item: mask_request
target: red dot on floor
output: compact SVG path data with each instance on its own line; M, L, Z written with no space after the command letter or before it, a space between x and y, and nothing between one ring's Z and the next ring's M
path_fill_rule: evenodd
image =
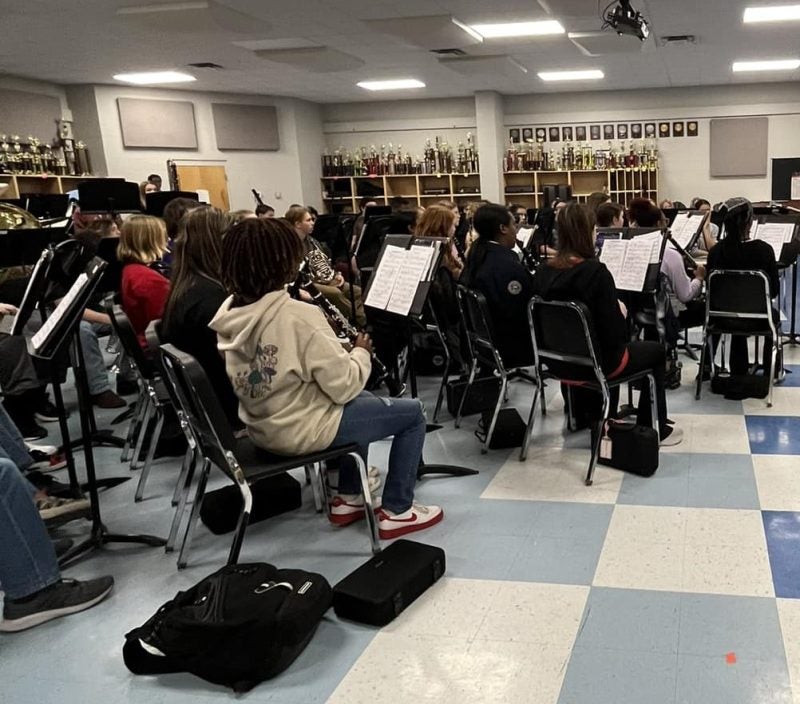
M726 654L726 663L730 665L735 664L736 664L737 660L736 655L734 652L730 652Z

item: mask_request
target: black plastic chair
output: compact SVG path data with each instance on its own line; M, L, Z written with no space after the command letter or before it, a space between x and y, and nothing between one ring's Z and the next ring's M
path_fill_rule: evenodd
M769 281L764 271L748 270L716 270L711 273L707 283L706 316L703 332L703 342L696 385L696 400L700 399L702 387L702 373L713 335L750 336L770 338L772 342L772 352L768 371L768 386L767 407L771 407L776 364L781 338L777 331L772 315ZM713 363L714 353L712 348L712 378L716 370Z
M200 511L211 466L215 464L238 488L242 497L242 505L227 564L234 564L238 561L252 506L250 484L262 478L313 465L323 465L329 460L346 455L353 457L358 466L370 535L372 552L376 554L380 551L376 521L368 481L367 468L354 443L300 456L287 457L275 455L259 449L248 439L236 440L217 396L200 364L191 356L176 349L172 344L161 345L162 359L167 381L171 385L185 417L202 463L192 507L178 561L179 568L185 567L192 536ZM179 509L184 510L188 486L179 503Z
M520 461L526 460L536 416L536 408L545 377L571 385L579 385L602 393L603 403L602 424L607 420L610 410L610 389L647 377L650 385L652 424L658 433L658 413L655 382L652 372L647 370L631 374L625 374L609 379L602 370L596 350L595 337L588 308L581 302L544 301L541 297L534 296L529 303L528 316L533 342L537 391L534 395L525 439L520 454ZM590 461L585 482L588 487L592 484L602 433L598 432L592 445ZM569 366L579 378L563 376L554 372L552 368L544 372L543 367L544 363Z
M495 344L490 315L485 297L481 292L459 284L456 291L466 336L471 362L469 378L460 402L455 421L455 427L459 427L465 400L474 381L478 366L495 370L501 379L500 391L484 441L480 451L485 454L488 450L502 404L507 399L507 386L509 379L522 378L535 383L535 379L522 368L507 369Z

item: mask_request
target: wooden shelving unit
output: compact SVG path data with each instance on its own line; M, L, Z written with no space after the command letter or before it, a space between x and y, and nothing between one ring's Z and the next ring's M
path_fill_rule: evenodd
M403 175L322 177L321 181L322 189L322 199L327 212L358 212L358 203L362 197L359 186L368 182L372 187L371 192L379 191L383 194L374 196L374 200L380 205L388 205L393 197L401 197L408 200L410 205L424 207L439 200L452 200L462 205L481 199L481 194L473 192L464 193L461 189L480 189L480 178L478 173L460 174L435 175L427 174ZM434 193L425 193L432 190L442 191Z
M0 174L0 199L18 199L23 194L57 194L66 193L75 189L80 183L95 177L89 176L73 176ZM1 188L7 183L7 188Z
M529 207L543 207L544 186L571 185L573 198L584 203L592 192L605 191L609 194L612 200L626 206L635 197L646 197L658 201L658 171L626 169L607 170L551 171L507 172L504 179L506 187L527 187L521 192L505 193L505 201Z

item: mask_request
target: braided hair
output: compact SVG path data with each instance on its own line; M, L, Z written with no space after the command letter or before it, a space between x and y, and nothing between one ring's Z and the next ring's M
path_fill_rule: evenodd
M254 303L268 293L280 290L296 279L303 254L302 243L287 220L275 218L265 219L249 218L235 224L224 238L222 249L222 283L228 293L233 295L232 308Z
M724 237L719 244L723 251L739 251L748 237L753 218L753 209L750 201L742 197L734 197L726 201L719 207L718 212L723 216Z

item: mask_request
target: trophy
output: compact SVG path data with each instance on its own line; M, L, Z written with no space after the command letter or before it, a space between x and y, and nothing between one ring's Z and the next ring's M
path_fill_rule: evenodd
M91 174L91 163L88 148L85 143L79 140L75 146L75 151L76 163L78 174L82 176Z
M7 135L3 134L0 137L0 173L11 173L11 169L8 139Z

